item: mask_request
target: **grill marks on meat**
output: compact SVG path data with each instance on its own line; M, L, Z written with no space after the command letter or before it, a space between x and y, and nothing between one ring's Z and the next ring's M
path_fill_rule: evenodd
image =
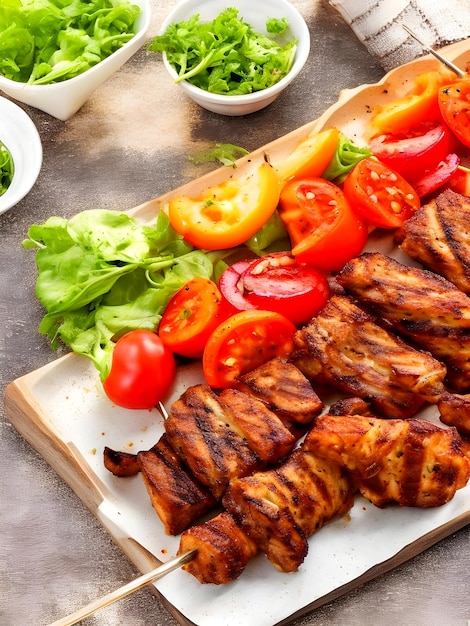
M461 435L470 438L470 394L461 395L444 392L437 402L437 406L440 413L440 418L443 423L447 425L456 427Z
M407 220L396 234L395 239L402 251L425 267L444 277L466 293L470 294L470 199L449 189L441 193L434 199L420 208Z
M143 479L152 505L163 524L167 534L175 535L179 534L204 514L210 511L215 506L216 501L209 491L194 478L186 469L180 459L175 453L167 440L167 436L163 435L157 444L148 451L140 451L137 456Z
M294 451L282 465L277 468L261 472L242 478L232 480L223 500L223 504L246 533L267 556L271 563L279 570L285 572L295 572L306 557L308 550L307 538L317 531L329 520L348 511L352 507L354 490L347 474L334 463L310 453L301 447Z
M165 426L165 430L172 447L187 464L196 478L210 489L216 499L220 499L225 491L231 478L248 474L260 468L262 464L261 458L254 452L236 425L232 423L220 403L217 396L209 386L201 384L188 388L179 399L172 404Z
M470 477L470 460L463 450L461 438L455 428L444 429L422 419L392 420L356 415L324 415L319 418L307 435L304 444L306 449L350 471L361 494L380 508L393 501L402 506L426 508L440 506L452 499L457 489L464 487Z
M370 315L356 305L351 298L344 296L332 296L316 317L307 325L297 332L294 338L295 350L293 361L306 376L314 380L340 390L351 396L357 396L369 402L373 411L385 417L396 418L408 418L415 414L426 401L435 401L437 390L441 391L446 372L445 366L427 353L416 349L378 325Z
M181 536L178 554L182 554L193 549L197 549L197 555L189 562L181 568L196 577L199 582L220 585L233 581L239 577L252 557L258 552L257 546L237 524L230 514L224 511L213 518L203 523L187 529Z
M470 298L450 282L428 270L407 266L379 253L365 253L347 263L337 278L340 285L378 318L397 333L430 352L448 366L447 384L458 392L470 389Z
M313 419L319 415L323 408L323 404L313 389L309 381L295 365L286 361L280 357L276 357L241 377L238 388L254 396L262 401L284 421L305 425L311 423Z

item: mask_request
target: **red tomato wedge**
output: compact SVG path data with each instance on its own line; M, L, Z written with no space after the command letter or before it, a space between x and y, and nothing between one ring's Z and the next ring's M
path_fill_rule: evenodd
M435 169L429 172L427 172L420 178L413 182L413 187L420 198L423 198L429 195L447 183L453 175L456 172L460 162L460 157L456 154L451 152L446 158L439 162Z
M222 295L232 306L236 310L260 309L278 312L286 317L294 324L298 326L310 320L324 304L329 296L329 285L324 273L309 266L299 264L293 256L287 252L277 252L252 260L240 261L225 270L219 280L219 285Z
M258 310L250 310L236 313L216 328L208 340L203 356L203 371L207 384L215 388L225 388L234 386L240 376L277 356L288 357L293 349L293 336L297 329L287 318L275 312Z
M456 136L465 146L470 147L470 75L449 85L442 87L438 93L438 102L441 114L447 124Z
M309 178L289 181L281 192L279 208L279 212L292 242L292 253L299 263L304 263L324 271L338 271L352 258L358 255L363 249L369 233L364 222L352 209L342 190L335 184L320 178Z
M252 263L253 259L237 261L223 271L219 279L218 284L222 296L231 308L233 314L239 311L255 309L255 305L251 303L246 299L241 278L243 273Z
M420 206L420 200L414 188L401 176L373 157L361 160L353 169L343 183L344 194L353 208L359 213L368 224L379 228L392 229L400 227Z
M385 134L375 137L367 145L377 158L391 169L398 173L411 183L422 176L424 172L434 170L440 162L444 160L453 149L454 139L452 134L446 125L438 121L425 121L405 132L397 134Z
M174 229L195 247L205 250L217 250L234 247L243 243L258 231L265 223L276 209L279 197L279 181L274 169L268 164L264 162L256 169L236 178L231 178L207 189L196 197L178 196L169 201L169 220Z
M162 341L173 353L190 358L201 358L207 341L211 333L223 320L222 296L216 284L211 280L200 277L196 277L187 282L173 297L166 307L159 325L158 333Z
M113 351L111 369L103 384L104 390L109 399L118 406L130 409L151 409L167 395L174 381L176 366L172 352L165 346L158 335L154 332L142 329L138 329L128 332L117 341Z
M268 310L277 312L287 317L294 325L299 326L307 322L316 314L329 298L329 285L325 275L315 268L298 263L292 255L280 252L265 256L253 262L243 273L241 279L245 298L258 309Z

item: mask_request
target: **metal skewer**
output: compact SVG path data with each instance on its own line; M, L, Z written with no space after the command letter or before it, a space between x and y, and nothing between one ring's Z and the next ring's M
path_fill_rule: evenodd
M444 57L432 48L420 40L416 34L407 26L404 24L402 24L403 29L410 35L428 51L436 57L440 61L459 76L459 78L463 78L467 76L467 73L462 70L454 64L451 61Z
M137 578L129 583L93 602L79 610L51 624L50 626L70 626L79 622L97 611L151 583L180 567L193 559L198 550L192 550L174 558L155 569Z

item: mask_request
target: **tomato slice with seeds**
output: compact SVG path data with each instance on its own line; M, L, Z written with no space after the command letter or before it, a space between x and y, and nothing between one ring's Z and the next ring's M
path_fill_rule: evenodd
M420 199L414 188L400 175L376 159L372 158L366 158L359 162L348 175L344 182L343 190L352 207L371 225L379 228L392 229L400 227L420 206Z
M223 321L222 296L216 284L211 280L200 277L195 277L186 283L172 298L166 307L159 325L158 333L161 340L173 353L190 358L201 358L208 338L215 328Z
M290 253L280 252L264 256L250 264L241 277L245 298L258 309L263 309L277 312L285 316L295 325L299 326L309 321L320 309L325 303L329 296L329 285L325 274L314 268L300 263Z
M453 145L455 141L448 127L439 121L425 121L403 133L391 134L383 134L372 139L368 145L370 149L379 160L393 170L401 175L412 184L414 180L420 178L425 171L431 171L452 152Z
M241 375L256 368L274 357L279 356L287 358L293 351L293 336L297 329L288 319L276 312L257 310L249 310L236 313L216 328L210 337L205 348L202 361L204 374L207 384L215 388L225 388L234 386Z
M292 253L299 263L305 263L323 271L339 271L347 261L358 255L363 249L368 236L368 231L364 222L352 209L342 190L335 184L321 178L309 178L289 181L281 192L279 208L279 213L285 225L292 243Z

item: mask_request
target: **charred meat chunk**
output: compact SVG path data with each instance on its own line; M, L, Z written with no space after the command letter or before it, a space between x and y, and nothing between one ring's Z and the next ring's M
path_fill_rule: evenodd
M439 427L426 420L411 418L407 420L385 419L355 415L324 415L317 419L314 426L307 435L304 444L305 448L315 454L345 468L352 474L360 493L378 507L394 502L402 506L428 508L442 505L452 499L456 491L466 485L470 476L470 462L463 449L461 437L454 428Z
M423 349L427 350L446 365L448 371L446 383L456 391L467 391L470 387L470 298L450 282L434 273L424 269L408 266L380 253L365 253L347 263L337 278L348 294L352 295L376 317L394 331Z
M393 418L407 418L413 416L426 401L434 402L442 391L446 370L445 366L426 352L413 348L397 336L378 325L370 315L355 304L352 299L344 296L333 296L311 322L296 333L294 339L296 352L293 357L294 362L310 379L337 389L351 396L357 396L370 403L372 410L382 416Z

